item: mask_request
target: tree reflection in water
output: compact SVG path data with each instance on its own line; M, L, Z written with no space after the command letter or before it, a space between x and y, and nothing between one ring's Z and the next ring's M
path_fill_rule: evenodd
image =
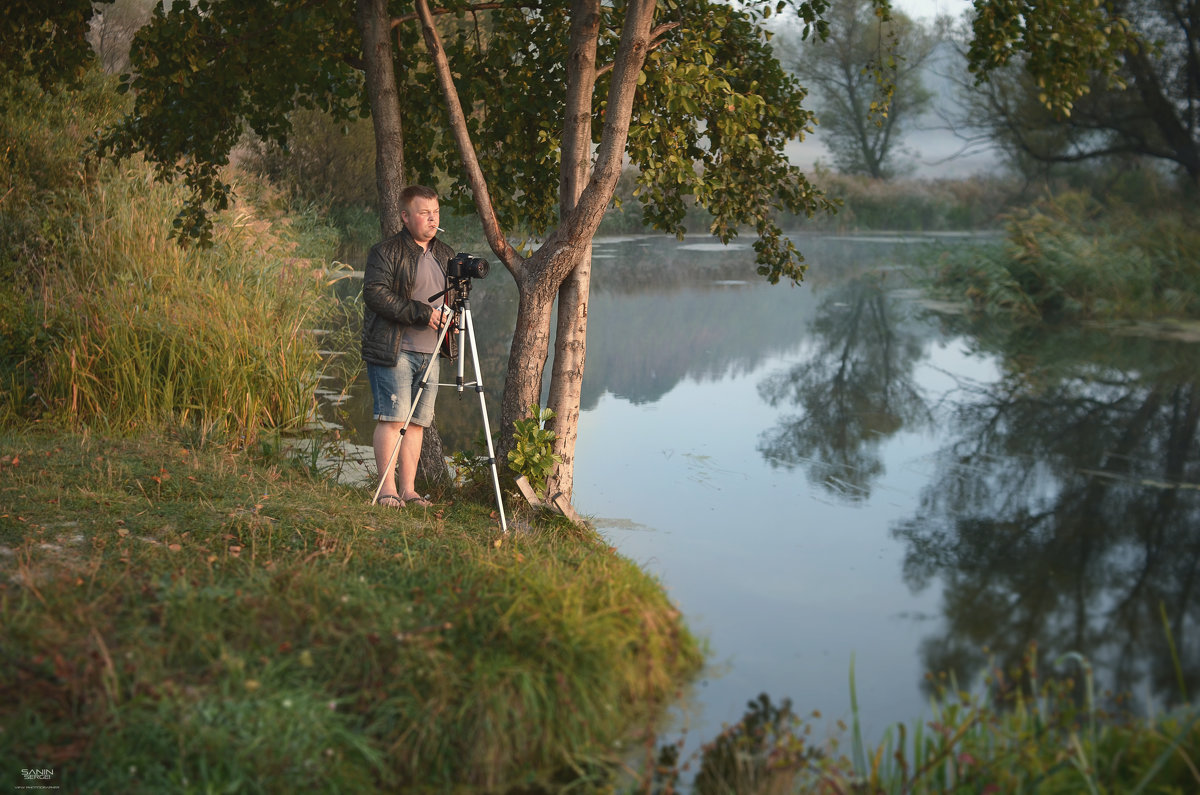
M923 643L926 670L956 672L961 682L971 681L992 658L1007 670L1016 667L1030 643L1037 643L1045 661L1074 650L1089 658L1110 690L1167 705L1182 699L1181 687L1193 694L1200 679L1200 648L1195 637L1200 581L1200 392L1194 346L1120 338L1101 332L988 333L975 330L978 346L1004 361L1004 376L995 384L966 384L950 409L951 442L939 454L936 474L922 494L920 512L892 530L909 545L903 570L909 586L921 590L937 577L944 587L946 630ZM1183 671L1177 670L1172 639Z
M821 303L809 334L817 349L805 361L761 381L758 394L773 407L792 404L801 408L803 413L787 417L761 435L757 448L771 465L789 468L804 467L810 481L828 492L853 502L864 501L870 496L872 483L884 473L880 454L886 440L902 429L917 430L929 423L931 415L913 371L923 357L926 330L911 322L911 306L885 291L886 272L876 272L835 287Z
M773 406L795 406L800 410L761 435L757 449L774 467L804 467L811 482L849 502L865 502L883 470L883 443L900 432L921 431L935 421L948 441L936 456L935 473L921 493L919 510L891 530L905 544L904 581L917 592L939 580L944 591L944 628L921 644L925 671L955 673L961 683L974 682L989 664L1016 670L1033 643L1045 662L1073 650L1090 659L1102 686L1117 694L1133 694L1139 708L1173 704L1200 687L1200 484L1200 370L1194 344L1118 336L1108 330L999 329L943 318L948 335L969 340L974 353L1000 363L1002 376L992 384L958 380L958 388L936 399L925 396L913 375L925 356L926 335L912 305L886 292L884 277L870 275L830 290L810 328L812 352L805 361L762 381L758 392Z

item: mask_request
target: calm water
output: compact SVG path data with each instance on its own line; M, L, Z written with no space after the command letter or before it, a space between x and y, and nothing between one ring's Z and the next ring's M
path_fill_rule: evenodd
M895 269L930 254L931 238L815 238L800 241L812 268L803 287L769 286L755 275L750 248L649 238L598 240L595 253L588 350L576 467L575 504L626 555L657 576L711 650L710 667L674 711L675 731L687 730L689 751L741 717L747 701L765 692L776 702L789 697L799 715L820 709L819 729L850 716L849 675L853 663L864 733L874 739L891 723L927 715L926 672L954 671L960 682L977 682L989 663L1013 664L1036 641L1045 674L1068 651L1081 651L1095 664L1101 689L1129 692L1144 709L1160 709L1178 699L1179 685L1162 618L1169 621L1189 693L1200 685L1200 643L1195 634L1200 597L1200 352L1195 345L1095 329L1033 334L970 326L959 316L922 301ZM498 265L487 280L476 280L472 300L493 424L515 311L512 281ZM475 394L460 399L444 387L437 410L448 451L469 447L482 426ZM348 407L357 443L369 445L370 408L362 387Z

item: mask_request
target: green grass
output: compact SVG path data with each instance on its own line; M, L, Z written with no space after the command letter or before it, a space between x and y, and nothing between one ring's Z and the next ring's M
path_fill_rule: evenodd
M489 507L442 495L435 509L399 512L368 506L366 493L318 479L286 461L264 462L217 447L194 448L164 439L52 434L36 430L0 434L0 620L5 629L0 665L0 757L25 768L53 768L64 790L107 792L224 791L252 792L442 790L460 786L490 791L606 780L632 730L649 724L681 680L699 667L700 653L658 583L591 532L517 513L513 525L528 528L502 537Z

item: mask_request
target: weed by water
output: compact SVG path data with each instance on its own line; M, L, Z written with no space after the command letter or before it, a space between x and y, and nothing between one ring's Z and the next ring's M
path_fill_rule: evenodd
M934 262L929 276L934 290L945 296L967 302L976 312L1036 320L1086 319L1121 320L1172 317L1200 318L1200 235L1188 210L1163 209L1149 216L1123 207L1105 207L1081 194L1066 194L1009 215L1004 240L985 248L947 252Z
M1200 714L1192 707L1148 719L1103 712L1095 703L1089 664L1075 653L1056 661L1056 666L1073 674L1042 679L1036 647L1031 647L1018 671L993 670L980 695L959 690L953 680L941 679L928 721L891 726L877 745L868 746L860 732L853 663L850 670L851 726L838 725L849 734L849 748L843 748L843 737L815 733L808 721L794 714L787 700L776 706L766 694L749 703L745 716L699 751L699 771L690 788L697 795L762 795L789 792L848 793L900 795L916 793L1183 793L1200 789ZM664 795L675 792L682 769L677 745L662 748L658 765L650 771L643 789Z

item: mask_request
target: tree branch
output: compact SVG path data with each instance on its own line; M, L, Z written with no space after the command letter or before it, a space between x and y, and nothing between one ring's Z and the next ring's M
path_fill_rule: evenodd
M664 43L660 37L671 30L681 26L678 22L662 23L650 32L650 42L647 47L647 53L651 52L659 48ZM597 77L602 76L613 69L614 63L611 62L597 68L596 73Z
M506 267L516 278L523 265L523 259L508 242L506 236L501 229L467 127L465 117L445 52L441 44L427 0L415 0L415 7L420 20L425 42L435 66L437 77L445 99L449 120L478 213L490 246Z
M426 9L431 16L437 16L456 13L460 11L467 11L472 12L488 10L498 10L508 8L520 7L505 3L493 2L473 4L463 9L450 9L446 8ZM394 29L402 24L416 20L420 18L420 11L393 18L391 22L391 28ZM531 5L522 7L529 8L536 7Z

